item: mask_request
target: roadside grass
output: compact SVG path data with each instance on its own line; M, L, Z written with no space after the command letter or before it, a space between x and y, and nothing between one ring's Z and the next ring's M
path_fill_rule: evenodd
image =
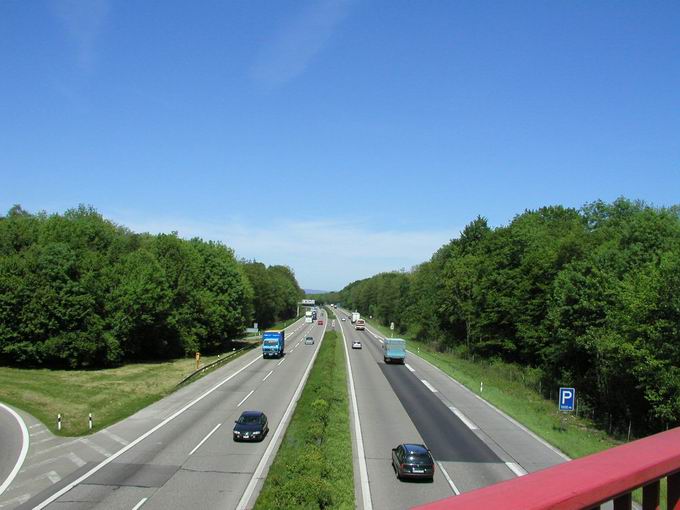
M344 348L335 331L327 331L319 348L319 352L285 435L254 508L258 509L281 508L305 508L350 509L355 508L351 437L350 432L345 357Z
M393 335L389 328L370 320L370 325L386 337L399 336L407 341L406 348L431 363L478 395L494 405L542 438L572 458L576 458L599 452L624 443L599 429L589 419L571 414L560 413L557 409L557 397L553 400L546 399L536 390L526 386L523 381L524 373L519 367L502 362L474 361L463 359L450 352L438 352L432 345L410 339L407 334ZM666 487L665 481L661 486L661 498L663 502L661 508L665 509ZM642 490L636 490L633 495L636 502L641 502Z
M95 432L131 415L143 408L175 391L179 382L197 368L194 358L185 358L168 361L126 364L120 367L97 370L72 370L26 369L0 367L0 400L29 413L46 425L52 433L62 436L78 436L90 433L88 426L88 413L92 413L94 426L91 432ZM235 345L246 348L230 357L230 361L237 358L257 344L246 342ZM215 355L201 357L201 367L219 358ZM60 412L62 416L62 431L57 431L57 416ZM209 369L195 377L192 382L208 374Z

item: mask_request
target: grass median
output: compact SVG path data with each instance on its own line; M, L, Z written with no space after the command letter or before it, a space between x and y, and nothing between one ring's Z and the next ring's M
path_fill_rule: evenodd
M72 370L26 369L0 367L0 400L29 413L45 424L53 433L64 436L75 436L89 434L88 414L92 412L95 432L131 415L143 408L175 391L179 382L197 368L193 357L160 362L136 363L110 369L92 370ZM246 348L232 356L231 361L257 344L251 343L235 344ZM201 357L201 366L206 365L218 359L217 355ZM62 415L62 430L58 433L56 425L57 413ZM191 381L195 380L210 372L206 371Z
M355 507L351 438L349 420L345 356L343 343L335 331L328 331L325 335L317 357L278 452L256 503L255 509L284 508L303 508L350 509Z

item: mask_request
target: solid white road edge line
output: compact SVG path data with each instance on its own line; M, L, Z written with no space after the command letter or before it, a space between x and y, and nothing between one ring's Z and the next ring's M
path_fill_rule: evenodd
M261 380L264 381L273 373L273 370L272 370Z
M438 390L431 385L427 380L421 379L421 381L430 391L434 393L438 392Z
M258 482L261 478L265 468L277 444L278 439L285 429L287 425L287 421L296 405L303 388L316 358L326 332L326 323L325 321L321 339L315 351L285 412L257 467L238 504L235 510L245 510L250 499L254 492Z
M405 363L405 367L411 372L415 372L415 370L407 363Z
M455 495L459 495L460 493L459 489L456 486L445 469L440 461L437 461L437 464L444 475L447 481Z
M477 430L480 428L459 410L455 407L453 406L449 406L449 408L467 427L472 430Z
M253 394L255 390L251 390L237 405L237 407L239 407Z
M145 439L158 430L163 427L190 408L229 381L258 361L262 359L260 355L195 399L191 401L180 409L145 433L106 459L72 482L68 484L60 490L36 506L33 510L41 510L65 494L73 488L131 449Z
M28 428L19 414L9 407L1 403L0 402L0 407L4 409L14 417L18 423L22 434L22 444L19 456L14 467L0 487L0 496L4 493L19 472L27 455L30 440L29 435Z
M221 425L221 423L215 426L196 446L190 451L189 456L190 456L198 450L211 436Z
M359 469L361 490L362 494L363 510L372 510L372 504L371 498L363 440L357 402L349 353L343 327L341 324L340 329L345 349L351 400L354 419L354 425L356 437L357 449L357 454L359 462Z
M137 510L149 499L146 497L144 498L143 498L131 509L133 510Z

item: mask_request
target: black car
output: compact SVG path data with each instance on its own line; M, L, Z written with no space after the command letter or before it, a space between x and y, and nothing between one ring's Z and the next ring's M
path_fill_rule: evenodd
M396 472L399 479L408 478L423 478L433 480L435 471L434 460L428 448L421 444L401 444L392 449L392 465Z
M233 431L233 437L234 441L259 441L263 440L269 430L267 417L262 411L244 411L236 422Z

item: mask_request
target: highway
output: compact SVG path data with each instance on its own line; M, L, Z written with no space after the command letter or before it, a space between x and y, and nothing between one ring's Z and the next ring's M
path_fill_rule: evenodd
M368 326L366 331L356 331L348 317L346 321L335 321L341 326L348 350L355 390L372 508L379 509L407 508L491 484L565 461L563 455L422 359L409 352L405 365L384 364L381 348L382 335ZM392 447L405 442L424 443L429 447L438 465L433 483L398 481L390 464ZM359 469L355 469L355 485L358 503L364 501ZM363 349L351 350L352 340L361 340ZM362 463L355 445L355 464ZM353 425L353 441L357 440L357 427ZM338 317L347 316L347 312L338 310Z
M3 404L0 404L0 452L0 496L6 491L15 478L24 461L29 445L29 440L28 431L25 424L17 411Z
M252 507L291 415L326 328L325 312L320 313L325 325L296 323L287 329L285 356L281 359L262 359L260 348L253 350L193 384L154 404L107 430L107 435L119 438L118 451L105 452L100 461L83 461L69 474L61 473L57 481L38 494L31 494L29 499L15 499L15 503L0 502L1 508L97 509L240 508ZM263 410L269 418L270 432L261 443L235 443L232 439L233 424L243 410ZM49 469L50 458L29 455L27 471L34 465ZM310 334L316 341L314 345L305 345L302 339ZM53 453L62 448L59 444L51 447ZM72 445L80 440L70 440L67 444ZM98 440L92 435L92 445Z

